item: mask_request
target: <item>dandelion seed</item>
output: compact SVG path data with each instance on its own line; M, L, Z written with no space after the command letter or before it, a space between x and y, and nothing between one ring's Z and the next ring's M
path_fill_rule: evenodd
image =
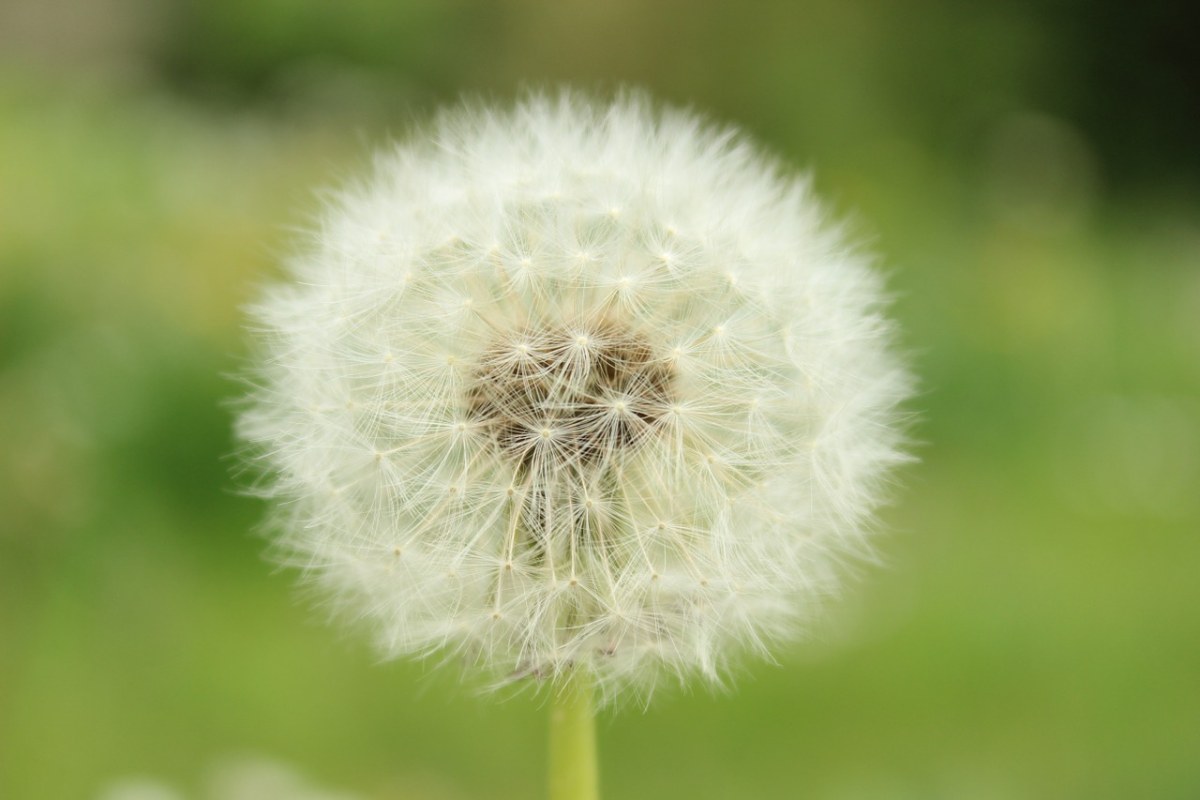
M792 179L740 137L630 95L606 105L568 95L526 97L513 112L466 108L441 115L426 138L379 155L372 175L341 192L325 213L309 249L291 263L293 281L270 289L252 313L265 333L255 389L239 427L270 477L263 491L279 505L278 546L353 615L372 620L385 655L459 654L502 681L586 672L607 695L698 674L716 682L736 654L790 638L836 584L835 563L866 548L865 535L890 468L903 459L895 409L910 391L908 375L891 353L879 278L825 221L804 180Z

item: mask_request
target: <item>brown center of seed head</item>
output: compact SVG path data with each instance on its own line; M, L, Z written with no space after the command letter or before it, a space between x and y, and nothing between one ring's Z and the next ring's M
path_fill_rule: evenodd
M478 363L466 398L470 415L484 426L499 448L522 469L606 465L620 453L635 447L654 431L674 400L674 370L644 336L623 325L606 322L524 329L504 337L485 352Z

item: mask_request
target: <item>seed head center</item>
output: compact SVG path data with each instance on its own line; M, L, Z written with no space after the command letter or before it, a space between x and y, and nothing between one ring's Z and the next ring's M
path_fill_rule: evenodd
M492 438L500 452L523 469L606 465L652 436L675 402L675 372L670 358L659 353L646 336L624 325L606 321L597 323L521 329L502 336L481 355L465 397L469 413Z

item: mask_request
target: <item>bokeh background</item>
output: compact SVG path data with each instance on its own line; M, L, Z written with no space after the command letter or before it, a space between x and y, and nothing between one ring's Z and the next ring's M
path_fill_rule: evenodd
M819 192L881 255L923 387L916 434L923 443L886 520L881 556L807 643L735 675L733 692L675 691L601 719L603 779L609 798L1200 798L1200 65L1184 2L862 0L720 4L695 0L479 3L295 0L0 0L0 798L98 798L117 781L146 775L200 798L214 764L230 757L276 758L317 782L369 799L534 798L542 793L545 705L527 695L496 702L421 664L378 664L363 638L335 631L262 556L259 503L237 494L228 404L245 347L240 311L320 202L313 190L360 172L374 148L463 92L508 99L523 85L571 84L603 92L628 82L735 123L814 177Z

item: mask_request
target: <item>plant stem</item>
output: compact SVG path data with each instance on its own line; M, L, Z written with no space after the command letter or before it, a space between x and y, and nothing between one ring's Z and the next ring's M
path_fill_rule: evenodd
M576 671L553 697L549 729L549 800L598 800L599 796L593 689L591 678L583 671Z

